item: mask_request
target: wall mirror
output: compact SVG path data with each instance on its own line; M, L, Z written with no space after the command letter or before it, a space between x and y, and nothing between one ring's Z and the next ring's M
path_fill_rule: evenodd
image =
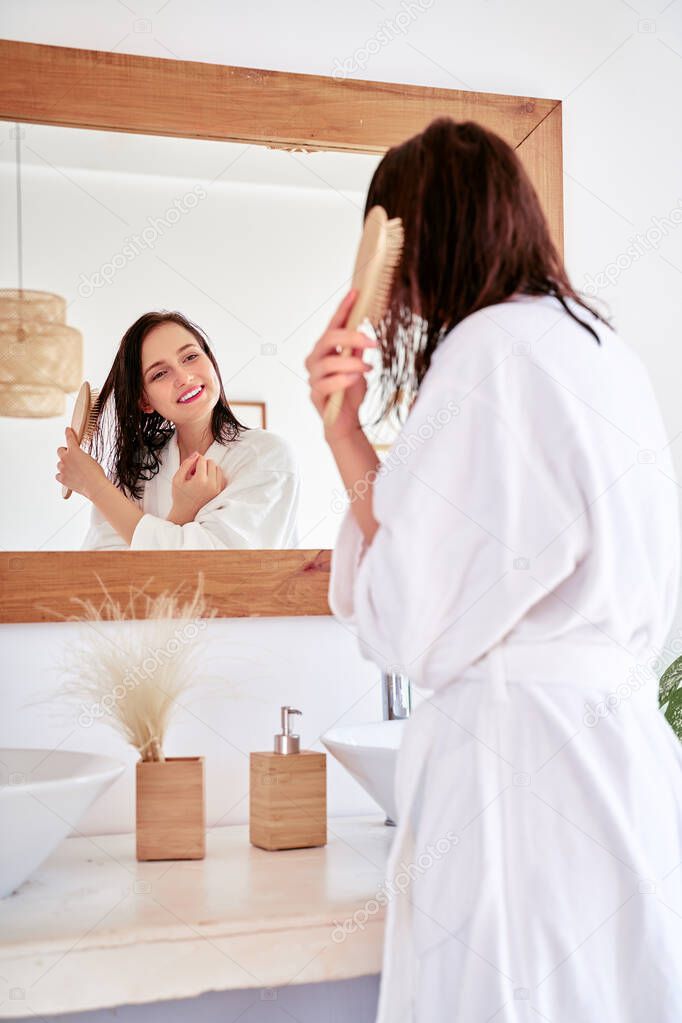
M218 363L228 403L238 420L251 429L264 429L285 439L298 466L297 537L274 538L281 547L333 548L344 501L334 465L321 440L321 423L308 398L304 360L342 295L361 228L364 196L379 156L338 152L296 153L247 144L26 124L3 124L0 133L0 217L5 226L17 222L15 134L19 131L23 276L27 288L40 288L41 280L66 300L66 322L83 334L83 377L100 387L109 371L123 333L140 315L152 309L179 310L206 332ZM76 493L66 502L55 479L56 447L61 444L77 394L66 395L64 415L43 418L0 416L0 444L7 460L8 477L19 482L15 495L0 511L0 542L4 548L30 551L79 550L87 538L90 547L103 549L110 536L88 534L91 503ZM12 281L17 260L13 245L3 245L0 280ZM274 507L279 494L277 477L263 488L263 502Z
M0 63L6 87L0 106L0 216L7 229L0 259L0 287L44 290L63 297L67 323L83 335L83 378L101 386L125 331L144 311L177 309L205 331L217 360L229 406L243 425L282 438L299 474L296 536L273 548L188 551L82 549L88 542L92 505L76 493L66 502L54 477L57 447L70 420L75 393L66 394L63 414L44 418L0 416L0 441L11 487L0 513L2 621L40 621L71 613L70 597L96 596L103 583L112 594L125 592L131 580L158 591L203 574L209 600L221 616L325 614L330 556L345 504L341 484L308 395L304 359L349 285L367 187L383 150L419 130L440 114L481 121L516 147L538 190L559 247L562 243L561 105L557 101L335 79L0 41ZM376 427L371 438L381 452L391 440L391 430ZM374 407L371 378L366 413ZM15 240L15 226L20 226L20 255Z

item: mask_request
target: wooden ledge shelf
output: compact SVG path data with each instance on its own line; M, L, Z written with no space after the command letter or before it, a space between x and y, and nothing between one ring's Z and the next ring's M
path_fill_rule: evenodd
M0 902L0 1018L32 1018L161 1000L191 998L210 990L269 989L290 985L351 978L380 972L385 911L372 903L384 879L386 862L394 831L375 816L329 819L327 847L269 853L249 845L247 825L209 830L205 861L136 862L134 835L69 838L16 893ZM350 934L341 932L342 923L370 905Z
M111 596L125 607L128 603L131 584L152 596L184 586L184 594L193 590L202 574L207 607L215 609L218 618L250 617L309 616L331 615L327 595L330 580L331 550L288 549L278 550L71 552L0 552L0 623L77 621L82 613L79 605L65 595L65 587L75 597L100 605L104 598L103 584ZM144 602L136 603L138 613L142 611Z

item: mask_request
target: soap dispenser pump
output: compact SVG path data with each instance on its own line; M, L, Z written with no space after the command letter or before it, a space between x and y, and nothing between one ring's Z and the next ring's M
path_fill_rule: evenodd
M302 716L302 712L289 706L281 706L281 733L277 733L274 738L274 751L279 754L288 755L300 752L300 735L290 732L290 720L293 715Z
M281 731L274 736L274 751L254 752L250 753L250 840L253 845L268 850L278 850L322 846L327 840L326 801L326 754L314 751L300 749L300 736L291 730L292 716L301 716L301 711L289 706L281 706Z

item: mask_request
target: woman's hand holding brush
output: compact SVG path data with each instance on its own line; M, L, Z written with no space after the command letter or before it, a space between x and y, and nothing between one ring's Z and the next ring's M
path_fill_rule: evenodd
M325 424L325 437L335 459L355 515L367 542L371 542L378 525L372 514L373 483L380 463L361 426L358 413L367 389L365 374L373 367L363 361L362 355L366 350L379 347L377 342L358 330L349 330L345 326L357 295L352 289L343 300L305 362L308 371L312 402L322 419L330 394L344 390L343 403L337 418L332 425Z
M340 391L345 391L342 408L334 424L330 426L325 425L325 438L330 444L350 436L361 429L358 412L367 391L365 375L373 366L363 361L362 355L365 350L379 347L378 343L357 330L350 330L345 327L358 292L351 290L342 301L330 321L327 328L305 361L305 366L308 371L312 402L321 417L331 394Z
M68 427L65 430L66 446L62 446L57 449L58 458L56 480L71 490L84 496L92 501L96 491L107 479L102 466L84 450L80 446L77 436L72 428Z

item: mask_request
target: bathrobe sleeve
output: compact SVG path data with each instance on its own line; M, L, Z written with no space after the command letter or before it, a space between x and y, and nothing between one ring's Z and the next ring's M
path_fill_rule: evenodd
M130 546L132 550L227 549L274 549L292 546L295 534L300 492L300 477L287 445L281 444L257 459L247 457L233 473L228 472L228 485L220 495L201 509L193 522L180 526L154 515L144 514L134 532Z
M336 618L356 633L362 655L380 666L407 674L415 684L434 689L451 681L513 629L526 612L572 573L587 544L584 504L570 471L556 461L558 438L535 430L532 423L502 418L498 408L472 392L457 406L445 388L428 384L428 378L374 485L373 511L380 528L367 546L350 506L344 516L332 560L329 601Z

